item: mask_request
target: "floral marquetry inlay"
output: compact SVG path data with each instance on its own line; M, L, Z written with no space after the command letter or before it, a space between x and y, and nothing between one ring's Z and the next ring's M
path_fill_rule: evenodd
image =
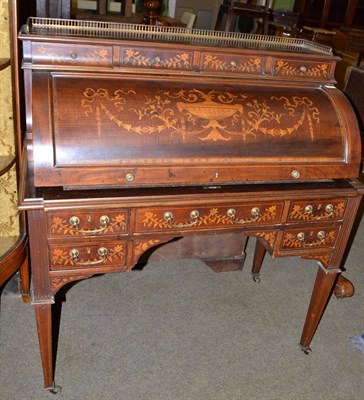
M286 248L309 248L323 246L329 246L334 244L336 240L337 234L337 230L327 232L323 232L323 237L321 238L315 236L311 238L310 236L308 240L299 237L300 233L298 234L290 232L285 233L282 244Z
M294 77L298 77L323 78L327 78L329 73L329 65L324 63L322 64L318 64L312 67L301 66L294 64L288 62L284 60L277 60L275 66L275 73L277 74L289 76Z
M63 64L66 62L70 64L75 64L75 65L91 63L92 64L105 65L105 66L110 64L111 56L111 49L107 48L98 48L86 47L81 50L83 51L74 52L68 48L63 49L62 47L56 48L52 46L43 45L39 45L34 47L35 56L52 64Z
M137 258L147 250L152 247L162 242L160 241L162 240L154 239L149 239L151 240L146 240L136 241L135 244L134 249L134 253L136 257Z
M189 221L178 221L172 223L164 218L159 216L157 213L150 211L145 211L142 221L144 227L154 229L168 229L177 227L192 227L197 228L214 225L232 225L248 223L249 224L260 223L273 220L277 217L277 206L271 206L266 208L263 212L254 218L250 215L245 218L239 217L235 219L230 216L226 213L226 214L221 213L217 208L212 208L204 215L200 214L191 225Z
M212 70L221 71L248 72L246 73L252 72L259 73L262 67L260 58L252 58L243 62L238 62L233 60L229 62L224 59L221 59L215 55L205 54L203 58L202 64L203 68Z
M88 266L96 265L96 263L119 262L123 262L125 258L125 250L124 245L120 244L107 249L107 254L105 256L101 257L89 248L84 249L84 247L80 252L80 256L76 259L72 258L71 254L70 249L66 249L61 247L56 247L52 249L51 255L51 259L52 265L56 266L69 267L73 267L79 265Z
M329 266L329 265L331 258L331 254L327 254L329 255L317 255L307 256L303 257L306 259L310 259L317 260L319 262L325 267Z
M239 137L244 141L248 138L253 140L260 135L278 138L282 138L300 130L308 132L313 141L315 129L320 122L318 109L310 97L290 96L275 96L259 97L241 92L235 92L216 90L207 91L194 89L188 90L182 89L177 91L169 90L160 90L144 93L134 89L118 89L111 92L105 88L95 88L89 87L84 90L81 105L84 110L85 116L94 118L100 137L103 131L103 123L110 121L119 127L124 134L133 134L144 136L165 134L174 137L178 134L182 142L211 141L228 141Z
M291 220L298 220L308 221L313 220L336 219L342 219L344 214L345 208L345 203L341 202L332 206L332 210L325 210L319 215L315 215L311 212L307 211L307 206L305 207L300 204L295 204L292 208L290 215Z
M70 275L72 276L60 277L51 277L50 279L52 291L53 295L54 294L63 286L71 282L72 282L90 277L91 275Z
M277 231L268 231L266 232L258 232L251 235L257 237L264 239L267 242L271 249L273 249L277 236Z
M137 50L131 49L127 49L125 52L125 56L123 60L124 65L128 65L140 67L152 67L156 68L183 69L191 69L191 56L189 53L185 53L177 54L173 56L165 58L159 57L155 55L151 56L147 56L141 53Z
M51 233L61 235L75 235L86 234L89 232L86 230L84 231L75 229L75 227L70 224L70 221L59 216L51 218ZM117 232L125 232L126 226L126 218L125 214L120 214L110 218L110 222L103 229L99 229L99 234L107 234Z

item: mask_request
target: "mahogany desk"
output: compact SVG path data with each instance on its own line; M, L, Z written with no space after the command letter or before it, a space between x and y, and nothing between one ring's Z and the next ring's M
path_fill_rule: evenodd
M98 274L131 271L144 252L178 237L240 232L258 239L252 273L257 280L264 253L268 252L274 257L300 257L318 262L318 270L300 342L301 349L308 354L310 344L341 269L342 261L364 188L357 180L360 162L360 135L355 115L347 99L334 85L334 71L337 60L326 46L294 39L170 28L106 24L95 22L38 19L31 20L26 31L20 35L24 51L25 92L27 116L27 171L23 172L20 209L27 212L33 289L33 303L35 307L45 387L55 393L59 390L54 384L51 316L56 293L66 284Z

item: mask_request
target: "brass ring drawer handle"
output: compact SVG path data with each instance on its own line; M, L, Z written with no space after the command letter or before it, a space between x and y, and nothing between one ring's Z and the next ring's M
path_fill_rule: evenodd
M236 219L236 210L232 208L227 211L227 215L230 219L233 222L239 224L245 224L254 222L258 220L261 215L260 213L260 209L258 207L254 207L251 209L251 213L253 217L254 218L246 219Z
M318 241L310 243L304 243L305 237L304 231L297 234L297 236L296 236L298 241L302 242L302 246L305 247L312 247L317 246L324 243L325 242L326 234L324 231L319 231L317 234Z
M312 215L313 211L313 206L311 205L307 205L305 208L305 213L310 215L310 219L313 220L323 220L328 219L332 217L334 213L334 208L333 204L327 204L325 208L325 210L326 214L321 216L314 216Z
M73 262L78 265L87 266L97 265L105 262L107 258L108 251L106 247L101 247L98 249L98 253L100 257L100 259L93 261L88 261L84 262L78 261L79 256L79 252L78 249L73 249L69 251L70 257L71 257Z
M163 217L170 227L176 228L180 228L191 227L197 224L199 216L199 212L197 210L194 210L190 212L190 217L193 221L186 223L174 223L173 220L173 213L169 211L165 212Z
M104 215L100 217L99 221L101 226L100 228L92 229L78 229L78 227L80 223L80 218L76 216L71 217L69 221L70 225L74 232L76 232L86 234L92 234L101 232L105 230L109 227L109 224L110 220L108 216Z

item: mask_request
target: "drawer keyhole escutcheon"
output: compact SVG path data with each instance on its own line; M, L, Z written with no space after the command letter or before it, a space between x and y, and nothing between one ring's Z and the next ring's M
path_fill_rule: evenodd
M253 217L254 218L244 219L236 219L236 210L232 208L227 211L227 215L230 219L233 222L239 224L245 224L254 222L258 220L260 216L260 209L257 207L253 207L251 210L251 214Z
M105 230L109 227L110 218L106 215L102 215L99 220L100 224L100 228L90 229L79 229L80 221L81 223L80 218L76 216L72 216L69 220L69 222L73 231L78 233L87 234L92 234L101 232Z
M77 53L73 52L70 54L70 57L73 59L77 59L78 56Z
M164 220L168 223L169 227L178 228L192 227L193 226L197 224L199 216L199 212L198 210L194 210L190 212L190 217L193 221L185 223L174 223L173 220L173 213L169 211L165 212L163 216Z

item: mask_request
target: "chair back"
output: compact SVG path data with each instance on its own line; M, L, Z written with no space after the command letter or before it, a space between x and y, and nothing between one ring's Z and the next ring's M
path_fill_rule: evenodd
M181 21L186 24L186 28L188 29L192 29L194 26L196 19L196 14L193 13L188 11L186 11L182 14Z

